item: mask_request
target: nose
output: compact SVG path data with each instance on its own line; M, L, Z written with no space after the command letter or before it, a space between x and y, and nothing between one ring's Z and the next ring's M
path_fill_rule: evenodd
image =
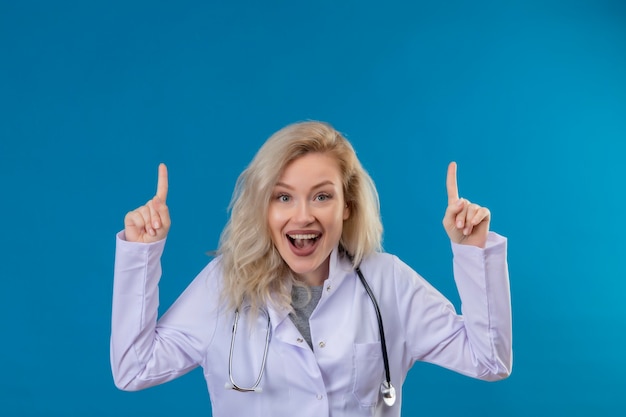
M307 202L303 202L297 205L294 216L294 221L299 224L303 224L304 225L312 223L315 219L313 214L311 208Z

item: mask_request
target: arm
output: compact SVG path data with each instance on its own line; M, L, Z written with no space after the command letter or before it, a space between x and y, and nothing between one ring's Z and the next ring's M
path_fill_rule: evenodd
M194 297L201 299L207 293L196 289L198 282L205 282L203 278L196 279L163 318L157 323L159 300L158 284L161 276L161 258L170 224L169 212L165 203L168 189L167 168L161 163L159 170L156 196L144 205L128 213L125 218L125 230L117 235L112 312L112 324L110 353L112 370L116 387L127 390L137 390L165 382L183 374L197 366L201 357L203 328L196 326L202 309L196 307Z
M454 256L453 267L455 280L462 303L462 315L458 315L451 304L440 293L418 276L416 285L417 291L413 291L406 301L410 306L411 317L407 339L409 346L414 346L413 359L432 362L470 376L488 380L496 380L509 376L512 365L512 330L510 296L506 246L506 239L488 230L491 214L489 210L459 197L456 174L456 163L452 162L448 168L446 184L448 197L448 205L443 221L443 225L451 241Z
M166 241L144 244L125 241L123 231L117 237L113 302L112 327L110 352L112 369L115 385L120 389L133 391L164 383L185 374L202 363L205 351L213 336L216 323L217 311L214 298L217 293L216 280L211 278L218 262L214 260L200 273L162 317L157 321L159 298L158 284L161 274L160 258Z
M509 376L512 368L512 324L510 291L507 260L507 242L505 238L494 233L489 233L485 249L452 243L454 257L453 266L455 281L462 302L461 311L465 321L465 329L476 361L485 365L487 374L476 375L489 380L500 379Z
M492 381L503 379L510 375L512 364L512 334L509 286L506 258L506 239L494 233L489 233L484 249L477 247L452 243L454 257L453 266L455 279L462 303L462 315L458 314L451 303L436 289L404 263L397 261L395 269L398 301L411 363L418 360L432 363L471 377Z
M142 374L154 348L159 299L158 283L161 275L160 259L166 240L146 244L126 241L124 232L120 232L117 237L114 278L111 331L110 359L115 384L118 388L131 390L148 387L144 385L131 384L134 379Z

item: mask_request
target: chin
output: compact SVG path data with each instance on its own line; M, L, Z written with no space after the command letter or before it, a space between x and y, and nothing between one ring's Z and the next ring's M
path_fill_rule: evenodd
M287 263L287 264L292 272L297 275L304 275L313 273L317 270L319 269L320 265L304 265L301 263Z

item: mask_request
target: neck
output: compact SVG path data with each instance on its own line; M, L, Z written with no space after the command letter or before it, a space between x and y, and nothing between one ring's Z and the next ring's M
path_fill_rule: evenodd
M296 275L296 278L308 286L322 286L324 282L328 276L328 271L324 274L304 274Z
M308 286L322 286L324 282L329 276L329 271L330 257L329 255L325 262L321 265L315 270L306 273L300 274L296 274L296 278Z

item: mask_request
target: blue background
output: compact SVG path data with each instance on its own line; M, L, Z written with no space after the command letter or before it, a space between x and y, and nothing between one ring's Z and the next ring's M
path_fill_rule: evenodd
M0 356L4 362L0 387L0 414L8 416L210 416L210 402L199 370L163 386L136 393L119 392L112 383L108 354L114 235L123 225L123 215L154 195L157 162L165 161L170 167L170 208L174 221L163 262L162 309L169 305L207 261L204 252L216 247L235 179L270 133L291 122L308 119L327 120L347 135L380 189L386 249L409 263L459 306L451 275L450 248L440 223L446 203L445 176L447 161L458 160L460 194L491 208L493 229L508 237L513 304L515 367L510 379L494 384L476 381L430 365L416 364L405 386L404 416L490 416L625 415L626 399L624 221L624 143L626 139L626 7L622 1L285 1L176 2L152 1L0 1L0 9L0 246Z

